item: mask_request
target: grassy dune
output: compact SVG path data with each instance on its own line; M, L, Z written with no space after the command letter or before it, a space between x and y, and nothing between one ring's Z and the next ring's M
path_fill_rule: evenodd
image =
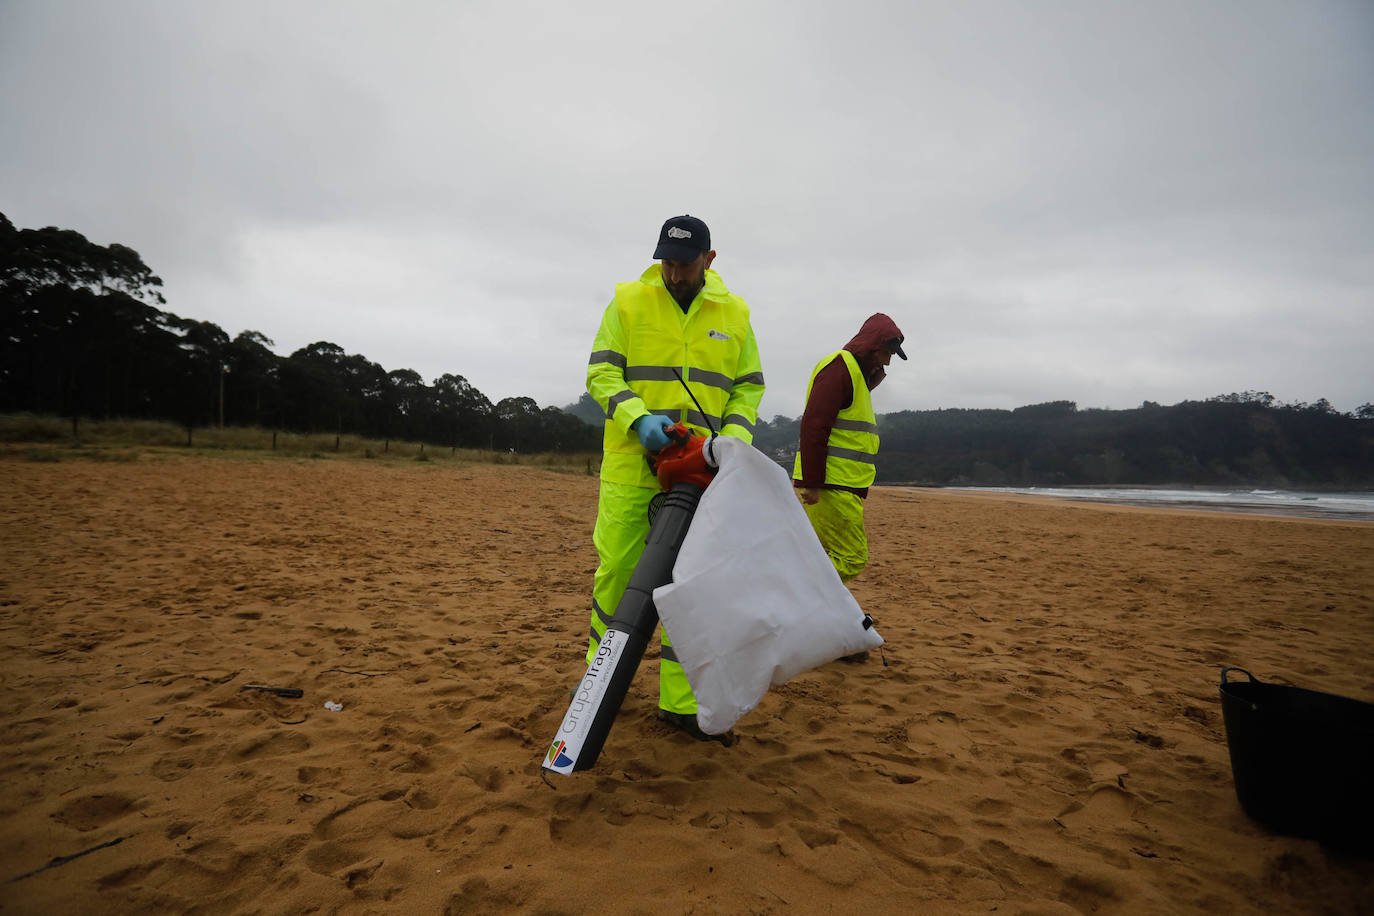
M546 469L593 475L599 470L600 453L528 453L447 447L413 441L372 439L360 436L319 433L304 434L253 427L195 427L191 429L160 421L118 419L106 420L80 419L74 426L71 418L20 413L0 415L0 455L45 463L73 459L125 461L138 459L139 455L173 450L190 454L246 454L261 458L265 453L293 459L357 459L383 461L431 461L439 463L525 465Z

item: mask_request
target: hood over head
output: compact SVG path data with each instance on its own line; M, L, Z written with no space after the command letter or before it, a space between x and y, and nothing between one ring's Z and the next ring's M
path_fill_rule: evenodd
M852 353L858 362L870 389L875 388L885 377L886 373L881 361L882 353L894 353L904 360L908 358L902 348L904 335L892 319L884 313L875 313L866 320L857 334L843 348Z

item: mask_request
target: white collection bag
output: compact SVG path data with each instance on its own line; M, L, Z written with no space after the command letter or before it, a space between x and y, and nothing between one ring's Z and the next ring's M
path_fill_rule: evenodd
M875 648L884 642L873 627L864 628L864 613L836 573L796 496L787 472L748 443L731 437L718 437L713 444L720 472L704 492L674 566L672 583L654 589L654 602L698 702L698 725L709 734L722 734L758 703L771 685L781 685L795 675L845 655Z

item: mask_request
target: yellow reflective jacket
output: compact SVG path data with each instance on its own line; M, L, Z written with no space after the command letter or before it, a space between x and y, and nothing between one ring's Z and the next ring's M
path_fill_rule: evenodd
M808 401L817 375L838 356L842 358L850 376L853 392L851 403L839 412L828 436L825 472L825 484L861 489L872 485L876 477L876 457L879 447L879 435L870 392L854 354L844 349L823 358L813 369L807 388ZM801 455L799 450L794 463L793 479L802 480Z
M589 359L587 389L604 413L602 480L657 489L659 483L648 468L643 447L631 425L646 413L660 414L685 423L706 436L713 430L751 442L765 385L747 303L729 291L715 270L706 270L703 287L685 314L664 286L658 263L647 269L637 281L617 284L615 296L604 313ZM702 408L699 412L673 371L680 373Z

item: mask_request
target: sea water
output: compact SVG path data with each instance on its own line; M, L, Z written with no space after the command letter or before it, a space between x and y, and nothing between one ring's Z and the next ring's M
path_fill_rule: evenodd
M1044 496L1064 499L1166 508L1182 508L1319 518L1332 518L1374 522L1374 492L1360 491L1332 492L1270 489L1189 489L1141 487L1085 487L1049 487L1010 488L998 487L963 487L958 489L975 491Z

